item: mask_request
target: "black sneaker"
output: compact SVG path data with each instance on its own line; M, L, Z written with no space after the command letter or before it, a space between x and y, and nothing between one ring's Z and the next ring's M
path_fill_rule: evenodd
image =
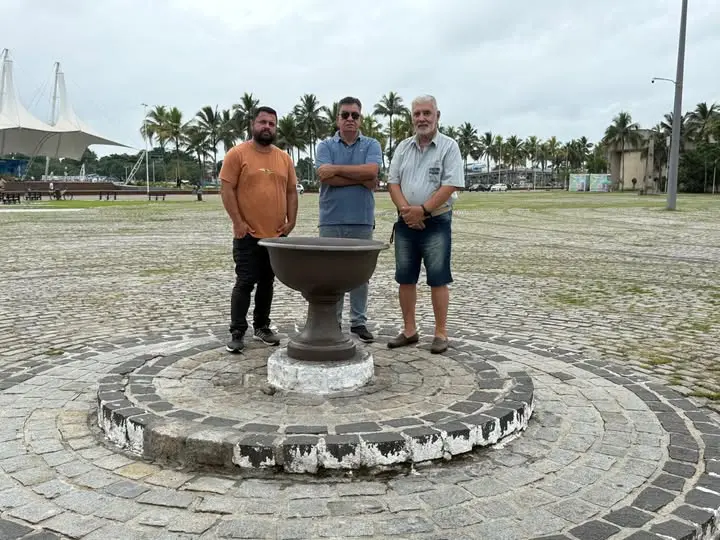
M226 344L226 350L232 353L237 353L241 352L244 348L244 333L240 332L232 332L231 336L231 340Z
M259 328L254 331L254 338L268 345L272 345L274 346L279 345L280 341L279 337L268 327L262 327L264 328Z
M368 343L374 341L374 337L372 333L368 331L367 327L364 325L359 326L351 327L351 332L357 336L361 341Z

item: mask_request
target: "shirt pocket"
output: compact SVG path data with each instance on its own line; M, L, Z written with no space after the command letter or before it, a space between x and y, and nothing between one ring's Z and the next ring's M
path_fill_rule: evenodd
M431 185L435 188L439 188L441 184L442 172L442 161L438 160L435 160L429 163L428 170L428 179Z

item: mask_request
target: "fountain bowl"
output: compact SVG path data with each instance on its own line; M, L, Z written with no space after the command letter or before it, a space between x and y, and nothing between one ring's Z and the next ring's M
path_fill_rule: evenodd
M278 280L290 288L300 292L308 302L308 312L304 330L297 336L292 338L288 344L287 351L288 356L297 360L330 362L348 360L357 356L354 342L342 332L337 320L336 305L344 294L363 284L371 278L376 268L379 252L389 248L388 244L379 241L343 238L313 237L280 237L260 240L258 244L267 248L271 265Z

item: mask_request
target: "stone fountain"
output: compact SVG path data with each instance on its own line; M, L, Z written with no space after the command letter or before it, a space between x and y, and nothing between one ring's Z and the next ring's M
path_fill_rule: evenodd
M485 350L469 338L443 355L432 355L423 344L397 352L377 344L359 347L339 328L335 307L341 296L372 277L381 251L390 247L381 242L349 239L291 237L262 240L279 281L302 294L307 302L307 319L300 333L288 328L289 342L269 355L266 347L247 347L241 360L226 353L217 338L202 336L130 349L99 384L97 394L97 424L109 442L145 459L167 461L187 467L211 467L226 471L257 469L313 474L323 470L349 470L378 471L407 464L450 459L524 430L534 409L534 385L527 373L491 350ZM268 392L268 384L282 391Z
M307 319L303 330L289 341L288 345L272 354L268 360L268 383L277 388L294 392L321 394L356 389L368 383L373 378L374 366L372 355L366 351L360 352L350 337L343 333L337 320L336 306L344 294L369 280L375 270L379 252L388 248L386 243L370 240L312 237L285 237L260 240L259 244L267 248L271 264L278 279L287 286L300 292L308 303Z

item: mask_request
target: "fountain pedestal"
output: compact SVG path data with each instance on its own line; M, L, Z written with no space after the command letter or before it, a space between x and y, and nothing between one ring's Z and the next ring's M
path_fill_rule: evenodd
M358 351L356 345L348 335L343 334L337 320L336 307L343 295L369 280L375 270L379 252L390 247L385 243L369 240L316 237L286 237L260 240L259 244L267 248L271 264L277 278L287 286L300 292L308 303L306 323L301 333L290 340L286 348L279 350L268 359L268 382L277 388L307 393L327 393L359 388L371 380L373 375L373 360L369 353Z

